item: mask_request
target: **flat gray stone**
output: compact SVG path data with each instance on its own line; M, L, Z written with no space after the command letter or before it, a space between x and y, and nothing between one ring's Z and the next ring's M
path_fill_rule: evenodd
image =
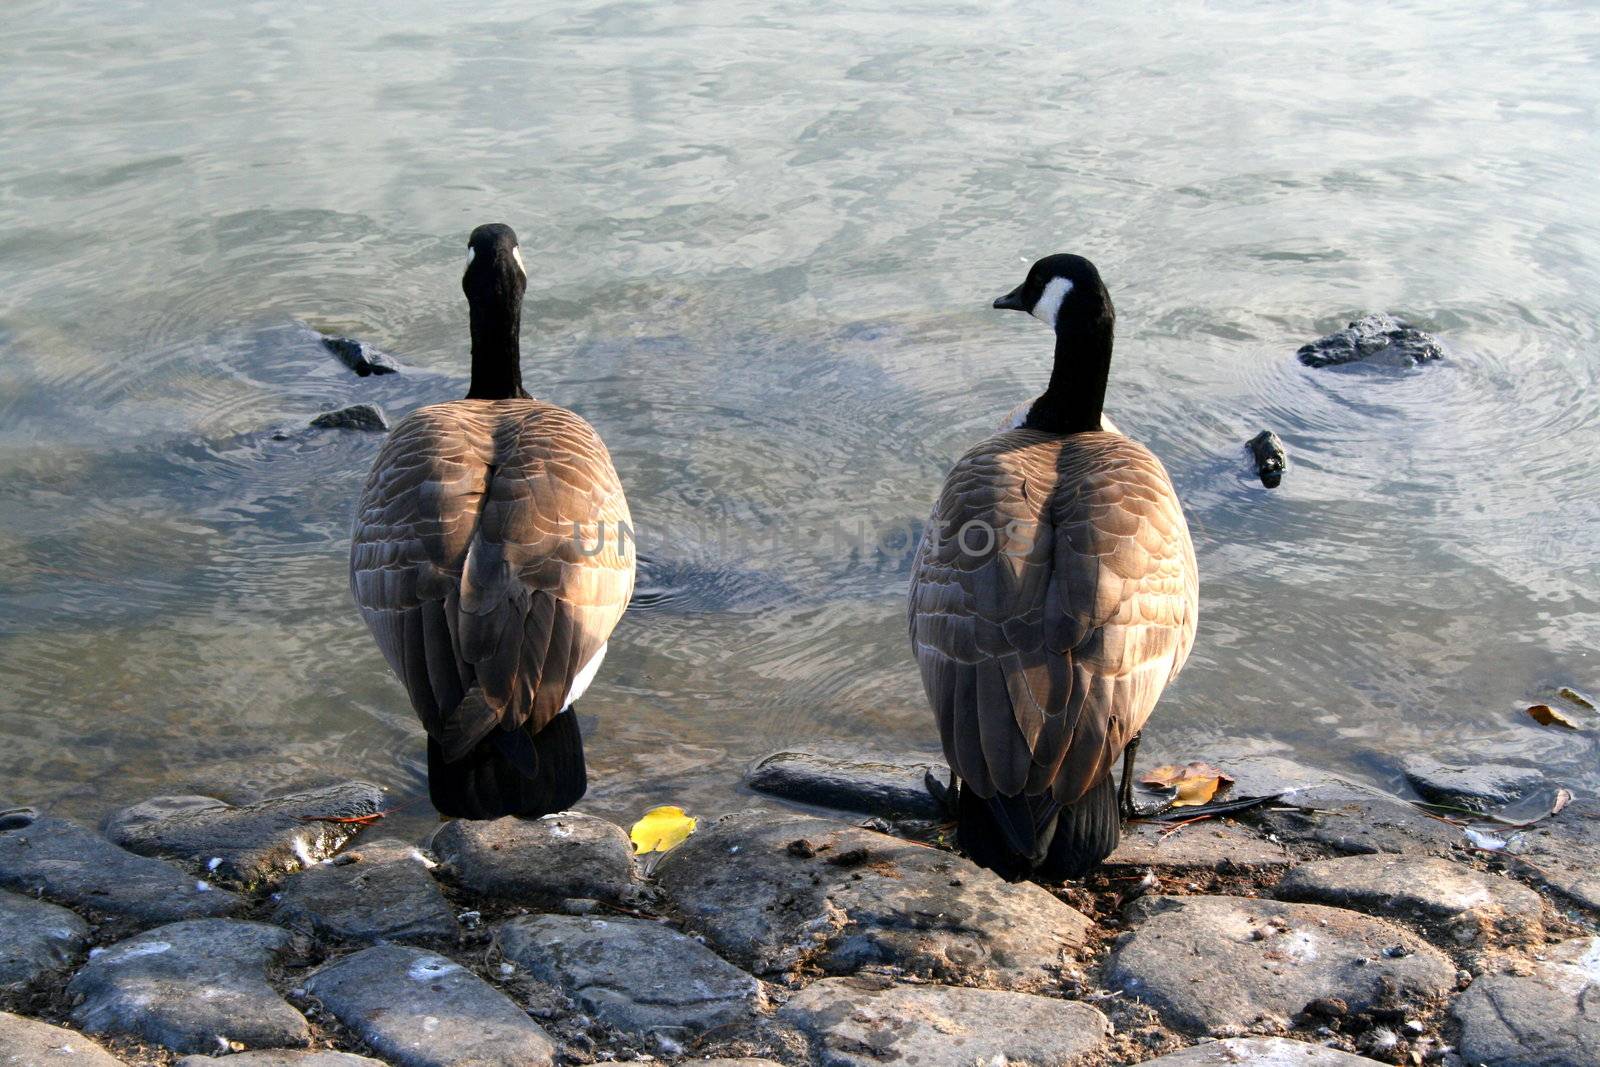
M861 978L832 978L812 983L788 1002L778 1016L812 1038L822 1067L878 1067L887 1062L909 1065L1027 1064L1031 1067L1066 1065L1099 1048L1109 1033L1109 1023L1099 1011L1085 1004L1015 992L935 985L901 985Z
M1572 902L1592 910L1600 911L1600 865L1595 862L1600 853L1600 800L1585 798L1573 802L1560 813L1527 830L1509 835L1510 847L1502 853L1515 868L1517 873L1549 888Z
M1508 878L1480 872L1441 858L1379 854L1338 858L1304 864L1288 872L1275 892L1282 899L1326 904L1389 916L1450 922L1463 931L1530 936L1541 932L1542 900L1536 892Z
M793 813L746 812L722 817L667 854L657 870L657 881L692 932L702 934L719 953L757 975L776 975L807 961L832 974L848 974L868 965L887 965L942 982L977 981L1013 989L1053 985L1063 959L1083 945L1090 925L1087 919L1032 882L1011 884L953 854L856 827Z
M288 931L262 923L222 919L198 919L158 927L95 953L67 986L68 995L84 998L72 1012L73 1021L92 1034L111 1033L141 1038L181 1053L214 1052L234 1041L249 1047L305 1046L310 1038L306 1019L275 992L266 979L267 968L294 940Z
M611 822L581 813L567 811L530 820L510 816L491 821L455 820L438 829L430 845L448 877L466 889L487 895L516 900L548 898L589 898L616 901L629 893L635 885L631 843L625 831Z
M639 919L538 915L514 918L499 927L495 936L503 956L540 980L560 987L570 998L607 1024L626 1031L683 1030L692 1035L750 1017L763 1001L757 980L719 957L697 941L657 922Z
M214 1057L199 1055L181 1057L175 1067L384 1067L382 1061L348 1053L324 1051L268 1050L239 1053L223 1057Z
M122 1061L112 1056L92 1039L78 1032L6 1012L0 1012L0 1067L122 1067Z
M392 838L365 842L324 863L290 877L283 885L274 922L321 935L359 941L456 940L462 933L454 910L429 872L429 860L416 847Z
M106 821L105 832L110 839L133 852L180 861L206 879L250 890L274 884L281 878L330 856L364 828L361 823L335 821L374 815L383 810L383 792L377 785L356 781L292 793L239 807L205 796L157 797L113 813Z
M550 1067L555 1049L544 1030L508 998L456 962L437 954L403 946L376 946L327 964L310 976L305 988L379 1055L401 1067Z
M0 890L0 991L13 992L24 989L50 973L63 970L83 953L89 932L88 924L73 912L52 904Z
M1388 978L1404 1003L1452 991L1457 970L1447 958L1414 935L1387 921L1336 908L1238 897L1155 897L1142 898L1127 910L1134 929L1121 938L1106 966L1104 984L1152 1005L1169 1025L1188 1033L1229 1036L1288 1028L1311 1000L1340 998L1356 1013L1382 1004Z
M1397 853L1447 855L1464 840L1460 830L1426 814L1415 806L1378 791L1348 784L1317 785L1294 793L1285 803L1299 806L1294 810L1256 809L1239 817L1276 835L1281 839L1324 846L1341 854Z
M1400 769L1408 782L1424 800L1483 813L1518 800L1544 785L1544 775L1538 769L1493 763L1445 763L1426 755L1412 754L1401 759Z
M1186 870L1201 869L1225 873L1232 873L1288 866L1292 859L1282 845L1272 842L1254 830L1236 823L1210 821L1187 826L1163 835L1164 826L1156 823L1135 823L1125 827L1117 848L1104 862L1109 867L1135 867L1159 870Z
M1566 941L1548 952L1545 960L1534 963L1526 977L1508 974L1480 977L1452 1006L1451 1015L1460 1028L1459 1053L1467 1063L1489 1067L1591 1067L1600 1062L1600 937Z
M927 790L924 777L930 772L943 783L949 772L942 762L932 759L914 759L885 754L844 753L824 751L782 751L764 757L745 777L746 784L755 791L811 805L894 818L943 819L945 812L942 806Z
M0 885L25 895L41 895L75 908L84 908L146 922L159 922L231 914L245 906L236 895L217 889L163 861L132 854L68 819L41 816L0 833Z
M1234 1038L1205 1042L1180 1051L1143 1062L1145 1067L1281 1067L1367 1067L1380 1062L1339 1050L1278 1037L1260 1038Z

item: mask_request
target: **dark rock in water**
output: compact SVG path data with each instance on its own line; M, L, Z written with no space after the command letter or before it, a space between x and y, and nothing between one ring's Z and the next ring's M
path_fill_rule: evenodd
M1411 786L1427 801L1458 807L1481 813L1518 800L1539 788L1544 782L1544 775L1536 769L1493 763L1448 764L1424 755L1408 755L1401 760L1400 769Z
M1278 1037L1259 1038L1231 1038L1206 1042L1154 1059L1144 1061L1143 1067L1238 1067L1242 1065L1293 1067L1370 1067L1381 1062L1336 1049Z
M1058 1067L1076 1062L1101 1047L1110 1031L1108 1021L1097 1009L1081 1003L1016 992L934 985L897 985L881 980L834 978L813 982L786 1004L779 1016L812 1037L819 1048L819 1062L826 1067L876 1067L881 1064L1025 1064Z
M24 989L48 974L64 969L83 953L89 931L88 924L73 912L52 904L0 890L0 992L14 992Z
M311 420L310 425L315 428L347 429L363 431L386 432L390 427L384 413L375 405L368 403L360 403L336 410L322 413Z
M1381 366L1408 367L1443 358L1443 348L1436 339L1404 322L1386 314L1375 314L1350 322L1347 327L1302 346L1297 353L1299 360L1309 367L1322 367L1358 362Z
M832 974L848 974L868 965L889 965L920 977L957 983L981 975L986 984L1023 989L1045 988L1058 980L1060 960L1084 945L1090 921L1036 884L1006 882L959 856L901 839L832 821L790 813L761 811L730 814L703 828L664 856L656 879L692 932L702 934L723 956L760 975L782 974L804 961Z
M201 1055L183 1057L177 1061L176 1067L385 1067L381 1061L354 1054L330 1051L263 1050L239 1053L219 1058Z
M807 804L889 817L942 818L945 810L929 791L924 780L930 772L942 781L948 772L938 760L856 754L852 756L825 752L785 751L766 756L746 775L746 783L755 791Z
M1499 974L1481 977L1452 1005L1451 1016L1460 1028L1459 1051L1465 1063L1502 1067L1589 1067L1600 1062L1600 938L1583 938L1561 943L1532 964L1530 975Z
M1246 443L1255 461L1257 473L1263 485L1268 488L1276 488L1281 482L1282 476L1287 466L1287 456L1281 439L1270 430L1264 430Z
M415 847L394 839L371 841L291 877L282 887L280 905L272 918L281 924L339 938L362 941L455 940L461 932L455 913L429 872L430 860Z
M367 343L353 338L320 336L321 343L345 365L360 377L396 373L401 369L391 357Z
M615 901L629 894L636 886L631 844L626 833L613 823L581 813L565 812L528 820L510 816L491 821L454 820L436 831L430 846L444 868L443 873L467 889L492 896L521 900L529 898L590 898Z
M1189 1033L1276 1031L1289 1028L1306 1005L1321 998L1338 998L1357 1014L1380 1007L1404 1010L1413 1001L1425 1001L1455 989L1456 967L1448 958L1409 932L1389 922L1337 908L1236 897L1157 897L1144 897L1126 909L1133 930L1116 948L1106 966L1104 983L1154 1007L1169 1025Z
M6 1012L0 1012L0 1065L7 1067L34 1067L38 1065L52 1067L123 1067L122 1061L112 1056L90 1038L80 1033Z
M133 854L69 820L41 815L23 827L0 832L0 886L28 895L41 895L76 908L85 908L148 922L160 922L230 914L241 909L245 903L232 893L216 889L164 861Z
M267 969L295 940L289 932L263 923L221 919L202 919L161 926L97 952L67 986L68 995L82 998L71 1017L89 1033L111 1033L142 1038L178 1052L194 1053L226 1049L230 1042L269 1048L307 1045L310 1036L306 1019L275 992L266 979Z
M551 1067L555 1049L544 1030L510 999L459 964L443 956L403 946L376 946L324 965L305 982L306 989L377 1054L402 1067Z
M365 827L362 822L349 822L382 812L383 790L369 782L352 781L272 798L240 807L206 796L158 797L121 810L108 817L105 828L107 836L130 851L184 861L204 877L247 888L263 887L332 855Z
M760 986L753 977L721 959L700 943L660 923L639 919L535 915L514 918L497 929L496 942L505 958L530 973L535 978L559 987L585 1010L607 1024L629 1032L683 1031L685 1037L749 1018L761 1002Z

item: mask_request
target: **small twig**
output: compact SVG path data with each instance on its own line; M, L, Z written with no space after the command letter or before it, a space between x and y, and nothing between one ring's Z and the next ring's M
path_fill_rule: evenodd
M1208 813L1199 815L1180 821L1173 822L1158 832L1161 838L1165 839L1192 824L1211 819L1212 815Z

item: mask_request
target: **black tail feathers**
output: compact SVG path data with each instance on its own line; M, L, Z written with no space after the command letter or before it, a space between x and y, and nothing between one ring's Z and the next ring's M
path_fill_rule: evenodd
M1063 806L1050 795L980 798L962 782L958 803L957 843L970 859L1009 880L1031 877L1051 882L1084 876L1114 850L1120 838L1121 816L1117 801L1115 777L1109 775L1077 802Z
M495 731L455 762L446 762L440 745L430 738L428 746L430 799L442 815L474 819L493 819L508 815L535 817L570 808L586 793L587 781L582 740L574 708L567 708L536 734L527 730Z

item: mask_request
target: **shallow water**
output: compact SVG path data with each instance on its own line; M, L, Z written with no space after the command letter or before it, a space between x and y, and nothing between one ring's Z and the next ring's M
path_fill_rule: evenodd
M739 805L738 773L769 748L824 739L925 750L936 744L903 628L908 540L951 460L1047 378L1051 341L1032 319L987 310L1039 254L1072 249L1099 262L1120 311L1109 411L1164 459L1187 505L1202 572L1202 620L1194 654L1146 735L1158 757L1273 750L1382 781L1407 749L1538 762L1575 786L1600 787L1594 714L1579 734L1535 726L1520 709L1564 684L1600 691L1600 478L1596 146L1600 22L1582 5L1173 4L1108 16L1049 4L389 3L380 21L338 6L265 1L240 7L83 2L10 4L0 72L0 794L96 818L110 803L196 787L239 796L317 778L360 774L389 785L418 820L420 729L350 603L345 582L348 521L376 436L299 429L321 408L372 400L393 415L465 391L465 325L458 275L467 231L495 218L517 227L532 271L525 320L525 381L599 427L627 487L649 565L584 712L596 809L621 816L666 799L711 811ZM1443 338L1449 359L1415 371L1307 370L1292 358L1296 346L1368 310L1399 313ZM404 375L358 380L321 350L307 326L369 339L405 363ZM1293 465L1275 492L1253 481L1241 443L1264 427L1283 436Z

